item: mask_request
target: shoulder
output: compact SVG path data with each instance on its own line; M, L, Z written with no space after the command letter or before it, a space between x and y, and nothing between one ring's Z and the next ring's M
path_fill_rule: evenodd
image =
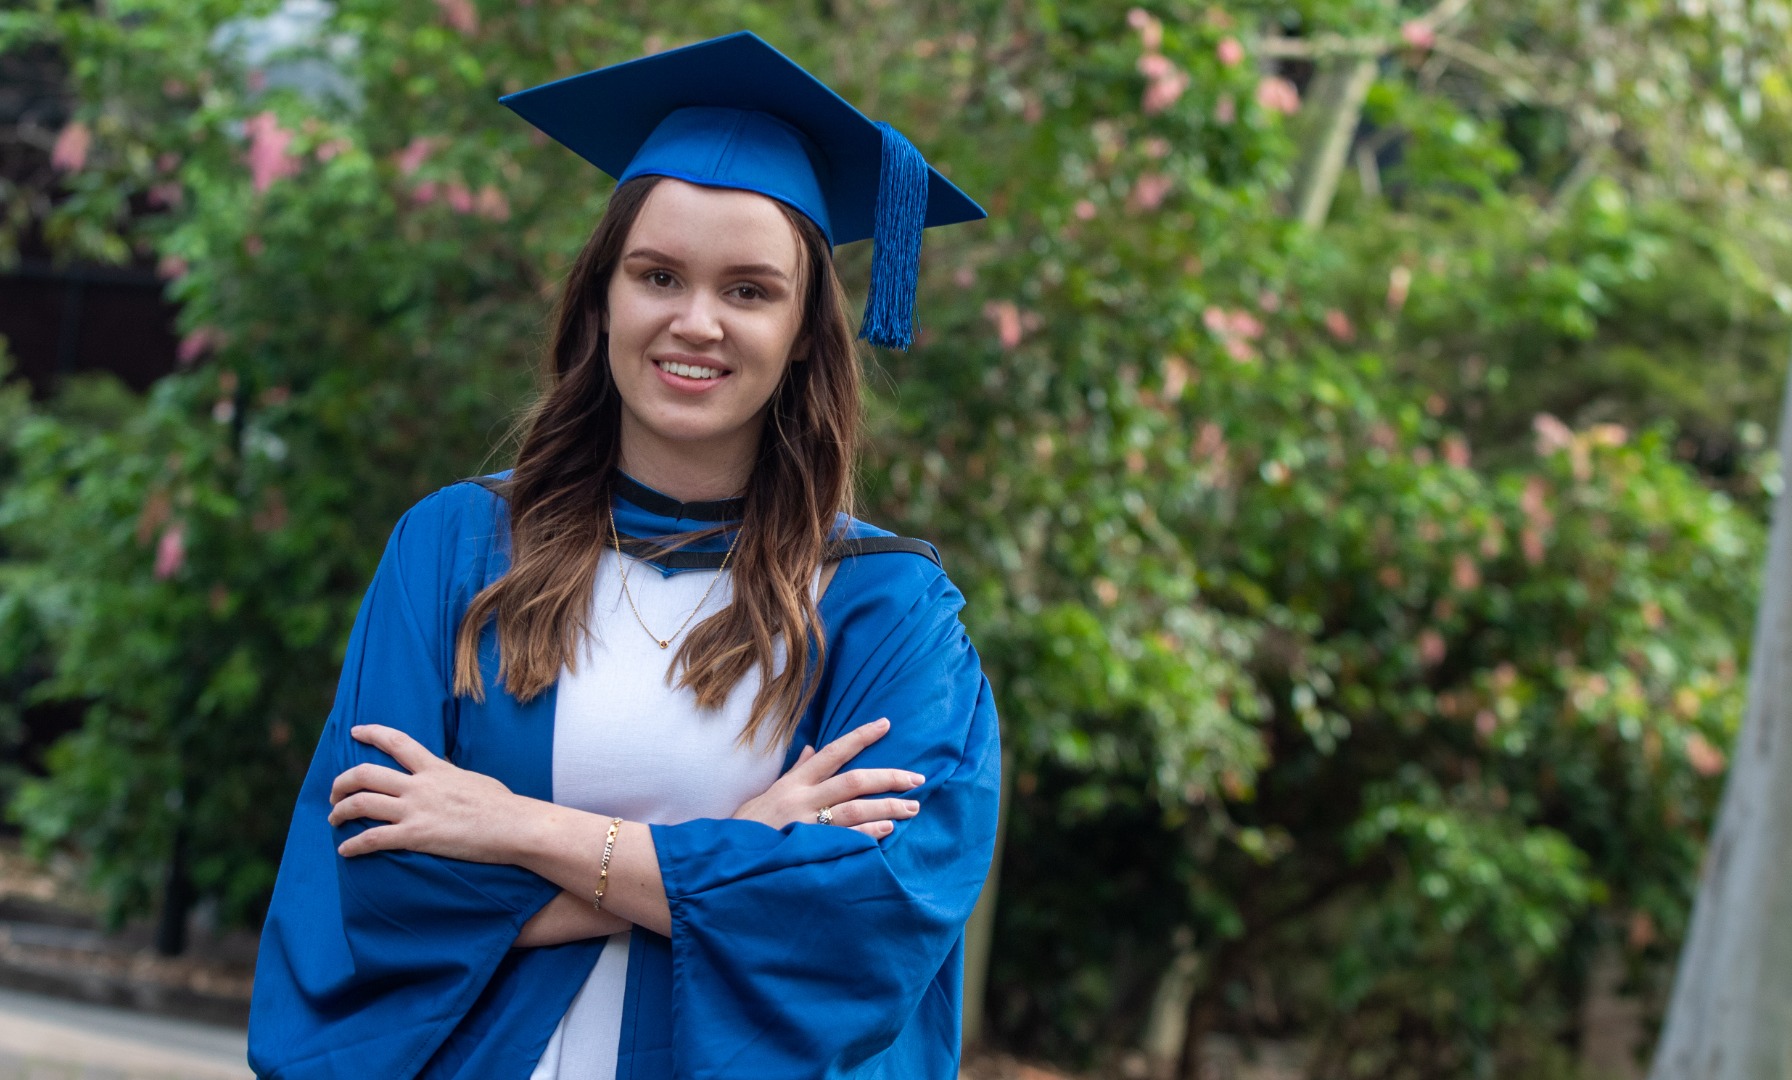
M842 514L837 519L831 540L845 549L848 557L842 557L824 600L861 611L870 607L889 617L913 617L930 608L934 613L956 615L965 601L944 570L936 549L927 542L904 537L863 520Z
M470 561L483 561L495 545L507 539L503 516L504 503L498 495L471 479L452 482L422 497L401 515L388 542L387 556L411 568L437 567L450 578L457 578Z
M425 530L434 533L453 532L468 528L484 529L489 527L504 505L501 495L480 481L496 481L508 473L487 477L476 477L453 481L424 496L405 511L400 520L401 528Z

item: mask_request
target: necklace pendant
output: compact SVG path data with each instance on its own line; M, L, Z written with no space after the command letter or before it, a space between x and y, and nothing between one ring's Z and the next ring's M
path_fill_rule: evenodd
M669 646L669 640L659 640L658 645L661 650L666 650Z

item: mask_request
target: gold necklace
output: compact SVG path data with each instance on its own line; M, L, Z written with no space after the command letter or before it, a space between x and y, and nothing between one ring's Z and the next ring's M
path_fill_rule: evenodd
M646 624L633 599L628 586L628 567L621 548L612 505L609 509L609 518L612 530L612 539L617 555L623 594L642 629L664 650L668 648L671 640L679 636L701 609L725 570L741 534L738 528L715 575L696 606L675 631L667 639L660 639Z

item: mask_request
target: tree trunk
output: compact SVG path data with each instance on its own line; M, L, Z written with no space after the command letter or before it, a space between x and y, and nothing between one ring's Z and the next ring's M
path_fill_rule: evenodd
M1753 639L1747 715L1735 746L1717 822L1705 858L1689 936L1683 949L1663 1033L1650 1075L1652 1080L1757 1080L1792 1076L1792 515L1784 488L1776 500L1764 586ZM1792 386L1790 382L1782 414L1781 463L1792 463Z
M1197 988L1201 957L1195 947L1193 930L1182 926L1172 937L1173 957L1160 980L1153 999L1141 1044L1150 1077L1173 1080L1178 1071L1182 1050L1187 1041L1190 1005Z
M1326 219L1359 124L1363 103L1377 73L1378 57L1333 56L1322 60L1308 88L1298 133L1301 150L1294 178L1292 215L1309 228L1319 228Z
M985 1014L985 994L999 888L999 875L1011 794L1010 789L1011 755L1004 749L997 836L990 870L966 928L964 974L962 1043L967 1047L978 1045L982 1039Z
M193 907L194 898L188 866L188 849L187 831L184 821L176 825L173 847L167 867L161 908L159 913L154 942L156 950L161 956L174 957L185 952L187 941L187 921Z

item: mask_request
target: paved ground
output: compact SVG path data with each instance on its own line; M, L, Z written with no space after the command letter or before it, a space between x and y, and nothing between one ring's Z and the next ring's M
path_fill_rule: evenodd
M251 1075L245 1063L245 1036L243 1031L155 1017L124 1010L60 1000L0 989L0 1080L249 1080Z

